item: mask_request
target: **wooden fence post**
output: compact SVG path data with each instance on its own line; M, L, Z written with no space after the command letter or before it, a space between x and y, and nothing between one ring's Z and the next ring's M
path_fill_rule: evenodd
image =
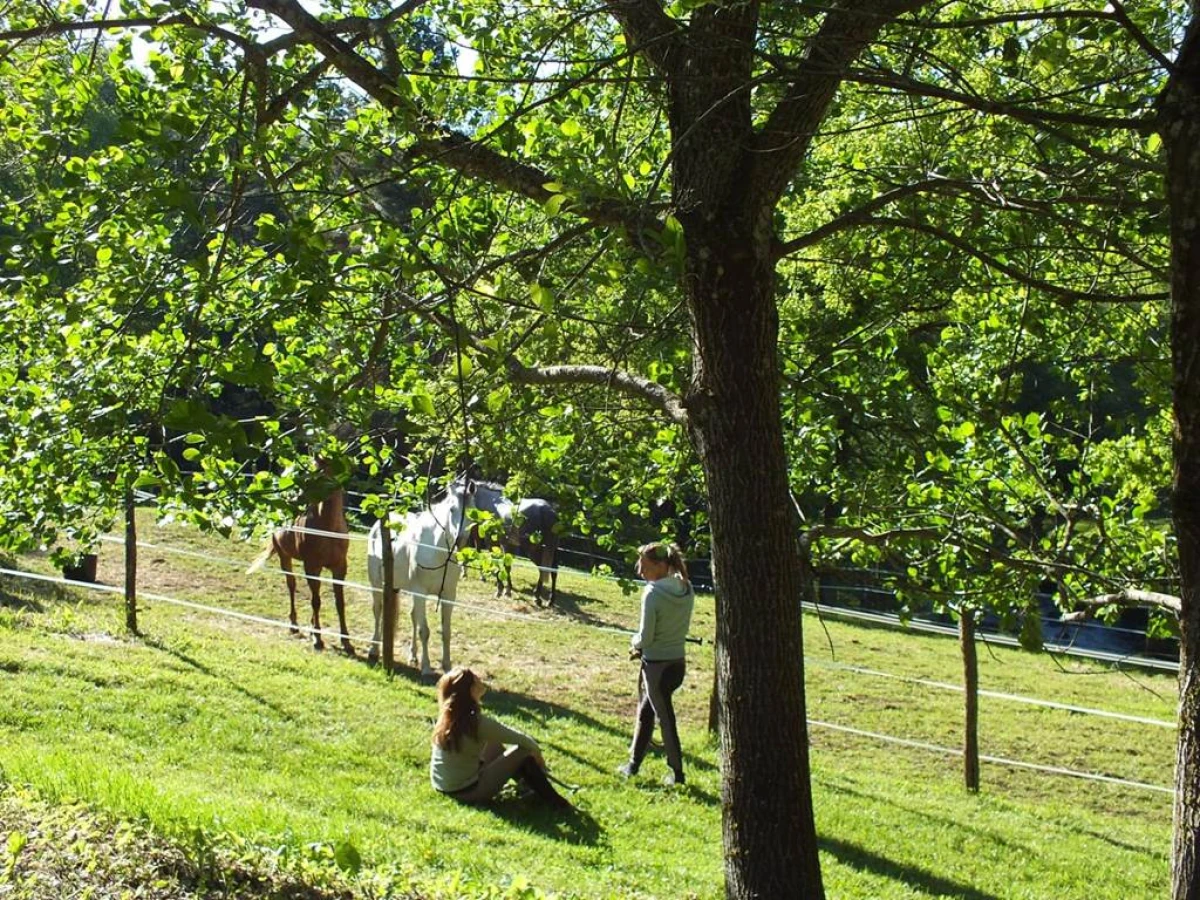
M136 582L137 572L137 538L135 514L136 510L132 475L126 477L125 486L125 617L127 631L134 635L138 635Z
M963 661L965 705L963 753L964 757L964 781L967 791L978 792L980 788L980 769L978 735L978 688L979 684L978 663L975 636L974 609L964 606L960 611L960 647Z

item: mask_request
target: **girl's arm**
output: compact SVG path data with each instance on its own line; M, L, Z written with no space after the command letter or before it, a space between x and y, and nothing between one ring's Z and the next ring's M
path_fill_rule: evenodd
M648 585L643 589L639 627L631 639L631 648L640 650L647 644L652 642L654 637L654 611L650 602L652 587Z
M530 750L539 753L540 749L536 740L531 736L517 729L504 724L487 716L480 716L478 736L480 741L506 745L516 745Z

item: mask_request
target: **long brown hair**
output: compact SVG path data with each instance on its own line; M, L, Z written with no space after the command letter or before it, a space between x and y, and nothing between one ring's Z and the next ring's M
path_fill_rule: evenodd
M680 577L687 586L691 587L686 565L679 547L673 543L667 542L651 542L638 548L638 556L655 561L667 563L669 570Z
M472 691L479 679L470 668L456 667L442 676L437 684L440 712L433 733L433 743L444 750L459 751L462 736L476 737L478 730L480 707Z

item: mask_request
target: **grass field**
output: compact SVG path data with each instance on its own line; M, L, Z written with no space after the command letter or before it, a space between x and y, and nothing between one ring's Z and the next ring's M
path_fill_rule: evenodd
M666 764L655 754L631 783L613 774L626 755L635 700L635 667L626 660L627 638L613 631L636 625L636 599L608 581L564 572L558 610L536 610L529 603L532 575L517 571L518 598L498 601L474 575L462 580L455 619L452 660L475 667L490 682L487 709L540 738L553 774L574 786L579 815L560 819L513 794L484 809L465 808L431 791L427 776L429 732L436 709L432 683L405 667L392 678L364 663L366 644L357 640L358 658L314 650L284 630L155 601L141 604L141 639L123 635L122 597L0 576L0 779L28 803L84 803L99 815L134 824L192 856L221 852L319 880L341 878L361 896L483 897L500 896L715 898L723 894L718 752L705 727L712 676L711 645L690 648L688 680L677 695L689 784L674 791L657 785ZM1171 799L1168 793L986 763L980 796L963 792L958 757L813 724L811 731L814 787L826 890L829 898L1150 898L1167 894ZM814 721L952 749L961 743L961 693L854 670L852 666L907 678L958 684L961 669L955 640L805 617L808 712ZM1171 785L1175 732L1170 728L986 697L981 699L981 745L987 755L1160 786ZM258 547L153 524L148 512L139 525L141 540L214 558L143 548L139 554L140 590L276 619L286 614L286 590L277 574L242 575ZM992 647L980 650L981 686L987 690L1166 721L1175 717L1175 678ZM0 885L21 883L24 847L19 828L0 817ZM350 631L359 638L372 631L368 596L349 590ZM119 587L123 578L120 546L103 545L99 580ZM699 598L693 634L713 633L712 598ZM365 582L364 544L354 542L349 578ZM5 563L49 574L48 560L29 558ZM336 624L331 597L326 597L322 621Z

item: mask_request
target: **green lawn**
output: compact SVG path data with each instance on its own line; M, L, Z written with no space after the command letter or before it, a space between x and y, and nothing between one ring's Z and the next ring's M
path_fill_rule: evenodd
M560 820L513 795L486 809L465 808L432 792L427 775L429 732L436 709L432 684L405 667L392 679L362 662L329 650L320 655L283 630L153 601L143 603L140 640L122 636L122 597L0 577L0 765L4 779L56 804L79 799L105 814L140 822L180 844L249 847L276 864L301 865L337 854L363 865L352 878L366 897L382 883L412 885L429 897L521 895L521 883L564 897L720 897L723 889L717 750L705 730L712 671L711 645L691 649L688 680L677 696L690 784L674 791L657 786L666 765L655 755L633 783L614 776L627 748L635 699L635 667L626 660L627 639L610 631L636 623L636 600L611 582L568 573L559 577L561 608L546 612L527 606L533 576L517 571L518 598L497 602L473 575L462 582L459 600L519 619L463 608L456 611L452 658L479 670L493 687L484 702L493 712L540 737L553 774L576 786L580 816ZM986 763L979 797L961 790L960 761L952 756L816 726L811 729L814 786L827 896L831 898L1030 898L1155 897L1167 893L1171 795ZM812 720L944 747L959 746L962 694L849 670L852 665L912 678L958 683L961 669L955 639L905 633L805 617L809 715ZM1159 785L1171 785L1174 730L984 697L980 703L983 754ZM979 653L984 689L1163 720L1174 718L1175 678L993 648ZM222 558L211 562L148 548L140 552L141 590L274 618L286 615L286 592L278 576L241 574L258 549L176 527L156 528L145 518L141 539ZM372 630L369 598L350 591L350 629L358 637ZM101 556L100 581L121 585L121 549L106 543ZM713 633L712 599L701 597L693 632ZM365 581L364 544L354 543L350 579ZM49 573L45 559L23 559L20 566ZM326 627L336 623L331 595L322 608Z

